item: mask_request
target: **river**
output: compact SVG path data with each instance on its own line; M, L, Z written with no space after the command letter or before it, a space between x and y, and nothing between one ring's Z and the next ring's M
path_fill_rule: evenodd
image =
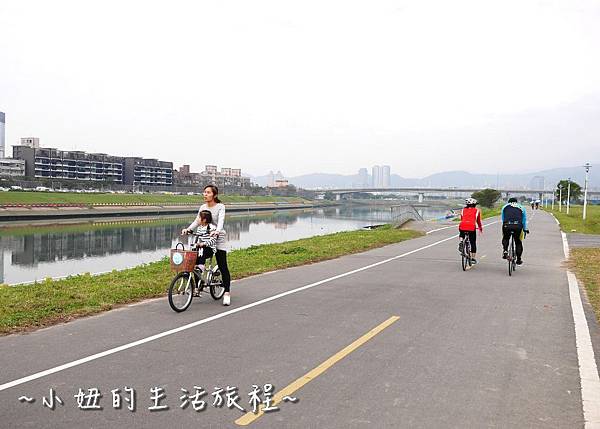
M93 274L132 267L138 265L159 260L168 255L169 249L178 242L187 239L179 236L180 230L188 225L194 216L179 215L156 218L140 217L124 219L118 218L108 220L71 222L67 224L39 225L24 227L13 227L6 225L0 228L0 283L16 284L89 272ZM379 206L339 206L335 207L305 210L295 210L250 214L228 214L226 221L227 236L232 249L246 248L252 245L287 241L307 237L363 228L367 226L389 222L394 217L389 207ZM424 219L433 219L445 215L447 208L418 208Z

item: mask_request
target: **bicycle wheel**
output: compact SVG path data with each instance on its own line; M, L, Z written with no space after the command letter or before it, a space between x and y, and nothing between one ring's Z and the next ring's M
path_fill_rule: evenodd
M467 259L466 252L466 243L463 239L463 245L461 255L461 262L462 270L465 271L468 263L466 257Z
M218 300L224 295L225 289L223 285L223 281L221 275L221 271L217 270L211 274L209 289L211 295L214 300Z
M468 263L469 267L471 267L473 263L472 262L472 256L471 249L470 240L468 240L466 246L467 251L466 251Z
M461 253L461 263L463 271L466 271L467 266L469 266L470 262L470 245L469 241L467 237L463 240L463 249Z
M512 260L512 271L515 272L517 267L516 260L516 251L514 238L514 236L512 241L511 239L511 252L513 257Z
M512 235L511 236L509 247L509 252L507 260L508 262L508 270L509 276L512 276L513 267L514 251L513 241L514 239Z
M196 283L195 276L188 272L180 272L173 279L169 288L168 297L169 303L172 309L177 312L185 311L191 304Z

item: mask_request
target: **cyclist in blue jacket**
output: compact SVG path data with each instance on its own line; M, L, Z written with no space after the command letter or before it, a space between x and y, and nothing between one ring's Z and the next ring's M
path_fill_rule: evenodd
M511 233L513 233L515 242L517 260L515 264L520 265L524 262L522 260L523 246L521 236L523 232L528 233L526 210L519 204L517 199L513 197L509 199L507 204L502 208L501 215L503 236L502 240L503 252L503 259L507 259L508 255L508 247Z

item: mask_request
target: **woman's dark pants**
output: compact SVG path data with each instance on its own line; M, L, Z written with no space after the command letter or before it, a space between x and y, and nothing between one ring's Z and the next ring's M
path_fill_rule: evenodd
M230 285L231 279L230 274L227 263L227 251L217 249L216 254L216 260L220 271L221 271L225 292L230 292Z

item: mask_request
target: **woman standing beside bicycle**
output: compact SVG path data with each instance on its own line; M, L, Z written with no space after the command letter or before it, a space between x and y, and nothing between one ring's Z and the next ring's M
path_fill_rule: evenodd
M186 229L182 230L182 234L191 233L200 223L200 213L205 210L210 211L212 215L212 222L216 225L216 229L212 234L217 235L216 248L216 261L222 276L223 284L225 292L223 298L223 305L230 306L230 274L227 263L227 251L229 250L226 238L226 232L224 228L225 212L225 205L218 199L218 188L213 185L209 185L204 188L203 193L204 203L200 208L198 212L198 217Z
M465 201L466 206L462 209L460 217L461 221L459 225L459 235L460 239L459 246L459 252L463 253L463 241L466 235L468 235L471 248L471 260L472 264L476 264L477 262L475 258L477 249L476 242L476 231L478 228L482 234L483 232L483 228L481 218L481 210L475 207L478 203L476 199L472 198L467 198Z

